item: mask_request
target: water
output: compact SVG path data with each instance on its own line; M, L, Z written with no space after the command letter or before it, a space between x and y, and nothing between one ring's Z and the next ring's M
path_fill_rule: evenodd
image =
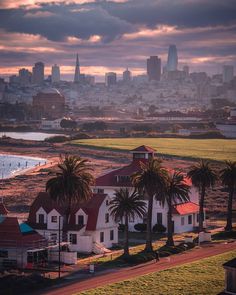
M53 134L38 132L0 132L0 137L5 136L10 137L16 139L31 140L40 141L44 141L46 138L55 136L60 135L64 135L62 134Z
M44 165L46 161L45 159L24 156L6 155L0 154L0 178L7 178L19 173L21 173L27 169L33 168L34 167L40 163L40 165Z

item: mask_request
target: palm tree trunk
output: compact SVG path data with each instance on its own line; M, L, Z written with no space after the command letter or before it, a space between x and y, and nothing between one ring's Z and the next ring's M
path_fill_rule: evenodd
M146 240L146 244L145 251L148 252L153 252L152 241L152 220L153 202L153 196L149 196L148 206L147 219L147 227Z
M230 188L228 200L227 216L227 221L225 229L227 231L232 231L232 206L234 191L233 187L231 190Z
M199 232L203 231L203 227L204 215L204 208L205 192L205 186L202 186L200 199L199 206Z
M167 238L167 243L165 243L169 246L174 246L173 235L173 231L172 214L172 204L171 199L168 203L168 210L167 217L168 221Z
M128 215L126 215L125 218L125 233L124 248L124 256L129 256L129 236L128 221Z

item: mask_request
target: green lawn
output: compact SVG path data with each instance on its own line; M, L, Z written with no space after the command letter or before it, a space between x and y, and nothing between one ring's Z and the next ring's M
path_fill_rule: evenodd
M198 262L191 263L178 267L139 277L135 279L123 281L119 283L113 284L103 287L80 293L84 295L114 295L133 294L137 295L141 294L150 295L155 294L160 295L164 294L179 295L215 295L224 289L224 271L222 264L228 260L236 257L236 250L234 251L204 259Z
M184 157L195 158L206 158L220 161L225 160L232 160L236 161L236 140L222 139L191 139L169 138L110 138L106 139L89 139L72 141L73 144L76 144L95 148L115 150L123 150L127 151L144 144L152 147L156 149L157 154L163 154L167 155Z

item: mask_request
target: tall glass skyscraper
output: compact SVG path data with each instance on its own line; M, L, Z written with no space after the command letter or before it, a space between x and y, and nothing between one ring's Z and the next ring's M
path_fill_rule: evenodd
M168 53L167 70L170 71L176 71L178 66L178 58L176 45L170 45L169 48Z

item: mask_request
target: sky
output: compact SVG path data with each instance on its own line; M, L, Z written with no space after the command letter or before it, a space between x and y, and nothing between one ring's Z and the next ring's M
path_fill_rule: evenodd
M221 73L223 64L230 64L236 66L236 0L107 0L64 0L59 1L43 0L0 0L0 76L8 76L17 73L20 68L24 67L30 70L35 62L40 61L45 63L46 74L50 74L52 64L60 64L62 78L69 80L73 77L76 53L80 56L81 72L96 76L98 81L104 79L105 72L114 71L121 74L127 66L135 76L146 72L146 58L151 55L158 55L162 61L162 67L166 64L169 44L176 44L178 52L180 70L184 65L188 64L191 72L196 71L205 71L210 74Z

